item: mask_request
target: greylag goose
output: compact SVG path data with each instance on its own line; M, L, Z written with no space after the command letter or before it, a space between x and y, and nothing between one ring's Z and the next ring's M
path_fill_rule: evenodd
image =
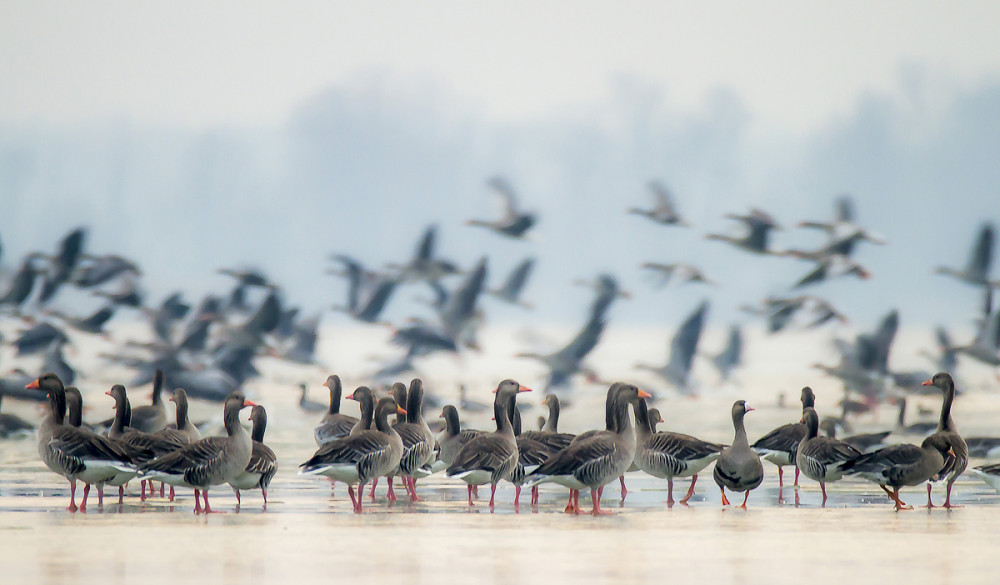
M363 509L362 505L364 485L371 479L392 473L398 465L403 451L402 440L396 431L389 424L387 419L390 413L398 413L405 410L398 406L393 398L387 397L379 400L375 409L374 418L375 429L361 431L354 435L332 441L324 445L307 461L300 465L301 469L299 473L305 475L323 475L348 484L355 513L361 513ZM354 484L358 485L357 498L354 491Z
M490 509L494 508L496 487L500 480L510 480L517 464L518 458L517 444L508 412L508 401L514 402L518 393L532 391L513 380L507 379L499 383L494 402L494 416L497 427L495 433L487 433L474 437L461 447L454 460L446 470L447 476L460 478L468 484L468 506L473 506L473 486L490 483L491 487Z
M521 432L521 418L519 409L511 404L508 409L508 415L513 415L513 427L518 449L518 462L510 480L515 486L515 497L514 501L515 511L519 506L519 496L526 477L558 450L550 448L550 446ZM536 506L538 502L538 485L531 486L531 505Z
M657 432L656 428L658 424L662 422L663 420L659 410L655 408L648 410L648 416L650 428L653 433Z
M901 444L889 446L861 456L846 463L841 467L841 471L853 475L857 475L880 486L894 502L897 511L907 506L899 499L899 489L904 486L916 486L928 480L941 472L947 457L955 457L944 436L934 434L924 439L920 447L910 444Z
M632 463L636 449L636 436L628 412L628 405L651 395L631 385L616 382L609 391L613 398L611 408L611 419L608 430L585 433L578 436L571 445L551 457L529 475L525 484L530 487L543 482L555 482L570 488L573 501L566 509L567 513L579 513L579 490L586 488L591 489L592 513L596 515L611 513L601 510L599 491L605 484L624 473Z
M816 411L811 407L807 407L803 414L803 419L807 429L807 435L798 445L796 456L796 467L809 478L819 482L823 496L821 504L824 508L828 498L825 488L826 483L841 479L844 474L842 467L848 462L858 457L863 453L844 441L818 435L819 420Z
M800 422L783 425L773 430L759 439L752 445L752 449L766 461L773 463L778 467L779 487L783 487L783 466L790 465L795 466L796 453L799 442L805 438L807 429L804 423L800 419ZM815 405L815 396L810 387L804 387L801 392L802 411ZM795 473L794 486L798 487L799 471L797 467Z
M189 407L187 395L185 390L181 388L177 388L168 400L175 403L175 421L174 428L169 427L155 433L168 439L178 441L184 444L196 442L202 438L201 434L196 425L191 422L189 418Z
M83 427L82 416L83 404L82 395L79 389L75 386L65 388L67 411L67 423L71 426L79 428ZM88 430L92 430L88 426Z
M434 455L435 438L422 414L423 388L422 381L418 378L413 378L406 396L406 419L404 423L393 425L403 442L403 452L399 465L399 473L412 502L419 501L416 491L414 473L433 459Z
M212 513L208 498L208 491L211 486L229 482L245 470L250 460L252 445L251 438L239 421L239 413L243 408L256 405L239 391L234 391L225 400L223 417L227 436L205 438L143 464L141 479L156 480L175 486L189 487L194 489L196 503L194 513L203 512L198 499L200 493L204 500L204 513Z
M143 451L145 455L137 457L133 454L133 459L137 459L137 463L145 463L155 458L172 452L187 444L183 436L170 437L159 434L149 433L130 427L131 411L125 387L121 385L114 385L106 394L115 400L115 409L116 413L112 424L108 432L108 437L121 442L130 447ZM141 492L140 501L146 501L146 480L142 479L141 484ZM116 482L108 482L119 486L120 498L123 494L123 485ZM154 492L150 481L150 495Z
M699 472L719 457L725 446L704 441L685 434L669 432L656 432L652 423L654 411L659 421L659 412L654 409L648 411L645 401L640 400L635 408L637 432L637 444L634 464L643 471L655 477L668 479L668 507L674 504L672 493L674 477L692 477L687 494L679 501L685 505L693 495Z
M576 436L572 440L570 444L580 441L586 440L600 432L612 432L616 431L617 420L614 413L614 405L618 398L618 393L627 389L627 385L623 384L612 384L609 388L606 397L605 413L606 425L604 431L593 430L587 431ZM624 473L619 477L621 488L621 497L623 501L627 495L627 488L624 481ZM574 502L574 490L571 489L570 500L567 505L567 512L570 512L577 508ZM633 436L635 435L635 430L630 424L629 429ZM630 466L626 471L631 470L632 464Z
M39 389L48 393L50 409L38 431L38 452L43 462L52 471L67 478L71 489L71 502L67 509L73 513L78 509L75 500L76 480L84 481L84 500L78 510L86 511L86 502L91 484L102 484L121 472L135 473L135 464L123 446L101 435L65 424L66 404L65 388L56 374L48 373L28 384L25 389ZM98 490L99 506L103 506L103 490Z
M725 493L726 488L737 492L744 491L745 495L743 503L740 507L745 509L750 491L759 486L763 479L763 468L759 456L749 445L744 424L745 413L755 410L748 406L744 400L739 400L734 403L732 410L732 417L735 433L732 445L724 450L716 461L713 474L716 482L720 489L723 505L730 505Z
M252 426L251 438L252 442L251 456L249 462L244 470L229 482L236 495L238 507L241 502L240 490L261 489L265 511L267 506L267 489L278 468L275 452L263 443L267 422L267 415L263 406L257 405L252 408L250 419Z
M299 407L305 412L309 412L311 413L328 411L328 406L308 398L308 386L304 383L300 383L299 385L301 393L298 403Z
M445 419L445 429L438 434L436 439L440 447L439 459L448 466L452 464L463 446L476 437L487 433L483 431L472 429L462 429L457 408L451 405L445 405L440 416Z
M652 193L654 198L654 206L650 209L634 208L629 208L628 213L645 217L657 223L668 226L688 227L691 225L682 218L677 209L669 190L660 182L653 180L648 183L648 187Z
M772 230L780 230L781 228L769 213L753 207L748 215L741 215L729 213L724 217L742 222L745 227L744 234L736 236L723 234L706 234L705 239L722 241L749 252L766 255L775 253L769 246L770 235Z
M139 406L132 409L132 428L143 432L152 433L165 428L168 423L166 407L161 398L162 390L164 383L164 372L158 369L155 373L153 382L152 401L150 405Z
M953 485L957 479L967 469L969 457L969 451L966 442L959 433L951 415L951 410L955 395L955 385L952 376L945 372L938 372L932 379L924 381L922 385L939 387L944 393L941 412L936 434L944 439L950 448L953 457L946 459L945 464L938 475L937 480L947 477L946 484L946 499L943 505L946 508L958 507L950 503L950 497ZM928 482L928 508L934 507L931 500L932 482Z
M0 412L0 438L7 438L17 435L26 435L31 433L36 428L32 424L15 415L7 413ZM2 404L3 392L0 390L0 404Z
M560 433L558 430L558 423L560 411L560 402L558 397L552 393L545 396L543 403L548 409L549 415L540 431L526 431L518 435L524 438L538 441L546 445L551 452L555 452L565 448L572 442L576 435L569 433Z
M340 408L342 384L338 375L330 375L323 385L329 388L330 396L329 407L327 413L321 420L314 430L314 437L317 445L321 446L331 441L347 436L358 422L357 418L340 413Z
M473 219L466 221L466 225L484 227L504 236L515 239L523 238L527 231L536 224L537 217L534 213L520 211L512 188L505 178L497 176L490 179L487 183L501 198L503 203L503 217L493 221Z

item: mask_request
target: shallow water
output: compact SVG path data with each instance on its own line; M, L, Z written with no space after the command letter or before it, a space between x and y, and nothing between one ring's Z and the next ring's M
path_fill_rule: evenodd
M819 486L804 478L800 506L794 506L794 491L786 486L779 505L776 468L765 463L765 483L750 495L750 510L722 509L710 469L701 477L691 506L665 507L666 483L639 473L628 474L629 498L621 505L617 482L608 485L601 505L617 514L599 518L564 515L565 489L544 485L537 510L523 503L515 513L511 486L500 486L494 514L487 509L488 490L483 490L475 508L466 507L464 484L437 475L417 482L423 502L386 504L383 484L363 515L353 515L345 489L339 485L334 499L325 480L297 477L295 467L316 449L310 432L319 415L303 413L296 407L298 379L309 381L312 399L323 401L325 371L261 360L265 376L247 390L269 410L268 444L278 453L281 469L271 485L267 512L262 511L260 492L245 493L239 514L231 490L225 485L212 490L212 506L229 513L194 517L191 493L180 489L174 505L156 497L140 503L134 487L120 508L110 490L102 512L92 496L88 513L67 513L68 484L41 466L33 439L0 442L0 558L6 583L129 582L157 583L184 579L229 583L271 580L308 583L346 579L378 582L451 583L462 577L479 583L563 581L746 583L840 583L849 578L895 582L996 582L992 552L1000 548L1000 495L968 474L957 483L955 498L964 508L896 512L877 486L853 479L831 484L827 509L819 508ZM659 394L666 427L719 441L731 440L729 407L735 398L746 398L759 408L746 419L751 438L798 417L797 387L808 383L818 392L820 409L830 410L839 397L838 384L804 368L788 366L822 350L816 342L806 348L794 337L776 346L756 345L738 384L704 388L698 400ZM533 385L536 368L529 363L496 359L496 353L459 362L444 359L427 382L428 391L453 402L455 380L467 381L472 397L488 402L490 388L502 377L513 376ZM956 404L955 417L964 434L991 434L1000 406L988 376L981 374ZM656 360L665 345L660 336L640 333L617 342L595 362L610 374L636 358ZM579 388L560 422L570 432L600 425L605 386L591 385ZM82 385L89 406L88 421L111 414L111 400L102 394L108 384L122 379L125 374L83 356L77 359L95 366ZM895 411L889 406L862 420L857 432L892 427ZM196 402L192 418L219 418L219 406ZM364 381L364 367L342 368L348 386ZM4 408L38 419L36 407L11 401ZM902 498L913 505L925 502L924 488L908 488ZM350 336L339 336L335 355L353 357ZM468 416L473 427L488 428L490 414ZM149 388L133 389L133 401L142 401ZM525 413L526 426L541 412L537 406ZM686 491L688 480L677 481L675 499ZM778 390L787 393L784 408L775 403ZM929 397L919 401L936 409L940 399ZM527 395L526 403L537 404L542 396ZM934 501L943 501L943 487L937 487ZM345 411L355 413L356 405L345 401ZM356 346L356 360L341 363L364 363ZM580 505L590 507L589 497L584 493ZM909 347L918 347L922 338L912 338Z

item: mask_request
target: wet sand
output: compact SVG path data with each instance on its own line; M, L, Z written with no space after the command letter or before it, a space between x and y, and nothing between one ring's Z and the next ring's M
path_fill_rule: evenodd
M620 508L617 481L607 487L602 504L617 515L599 518L564 515L565 489L543 485L540 507L513 509L513 487L501 486L494 514L487 509L488 489L472 511L466 506L464 484L437 475L417 482L423 502L386 504L383 484L363 515L354 515L342 485L332 499L326 481L296 476L296 468L315 448L310 431L319 415L303 413L296 407L298 380L308 381L312 399L323 401L325 369L296 367L261 359L264 378L248 386L248 392L269 409L268 443L278 453L281 469L270 487L268 511L262 512L259 492L245 493L239 514L228 485L212 490L212 505L229 513L194 517L191 493L180 489L174 505L155 497L140 504L135 485L121 508L110 490L102 512L92 496L88 514L66 512L69 484L41 466L33 439L0 442L0 565L9 583L258 582L329 583L333 581L440 583L570 582L841 583L847 580L926 583L995 582L993 551L1000 549L1000 495L968 474L956 484L956 501L966 507L951 511L918 509L896 513L876 485L854 479L831 484L828 507L821 510L818 486L804 478L800 506L794 506L794 491L786 486L779 506L776 468L765 463L765 484L750 495L750 510L722 509L710 470L700 478L692 505L666 508L666 482L636 473L628 475L629 496ZM746 418L751 438L797 417L798 386L808 382L818 392L820 408L830 410L839 398L839 385L804 368L787 365L813 362L821 344L793 337L752 347L740 384L708 385L697 400L661 392L657 405L665 412L666 427L723 442L732 439L728 410L734 398L745 397L760 409ZM456 380L468 382L473 397L488 402L490 385L510 375L536 385L538 369L526 362L496 359L508 349L501 345L490 354L459 363L444 359L427 380L428 391L453 402ZM1000 402L984 372L969 368L980 377L956 403L955 418L965 435L988 434L1000 411ZM619 340L594 361L610 376L636 359L659 361L665 345L660 334ZM604 386L590 385L578 388L561 422L565 430L578 431L601 424ZM81 381L89 406L88 421L111 415L111 402L102 391L126 374L93 361L87 379ZM340 334L330 355L341 355L347 386L363 382L365 368L358 339ZM894 408L887 406L862 420L858 432L894 426ZM219 418L216 405L193 404L193 418ZM38 419L35 407L9 400L4 408ZM925 502L924 488L908 488L902 498L915 506ZM473 427L488 428L489 413L468 417ZM902 340L903 354L922 345L922 336ZM149 388L133 389L133 401L142 402ZM527 422L542 414L537 406L524 413ZM918 401L936 409L940 398L928 397ZM778 390L787 393L784 408L775 403ZM935 502L943 502L943 486L935 488ZM680 480L674 490L683 494L688 481ZM345 412L356 412L355 404L345 401ZM530 395L528 403L537 404L542 396ZM580 505L591 505L585 493Z

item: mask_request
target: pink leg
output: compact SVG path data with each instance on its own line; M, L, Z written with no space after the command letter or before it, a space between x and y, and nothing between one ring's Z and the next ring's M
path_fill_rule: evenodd
M519 496L521 491L521 487L519 486L515 486L515 496L514 505L515 509L519 507Z
M474 486L470 484L468 486L467 484L468 498L468 504L469 508L474 506L473 499Z
M356 505L355 510L356 513L361 513L363 510L363 504L362 504L364 488L364 483L360 483L358 490L358 496Z
M144 502L146 498L146 485L147 481L142 479L141 484L141 491L140 502Z
M531 506L537 506L539 497L538 485L531 487Z
M77 512L78 508L75 502L75 497L76 483L75 479L70 481L71 489L71 500L70 504L66 509L71 512Z
M208 496L208 489L202 491L202 496L204 501L204 505L203 512L207 514L215 513L216 511L212 510L209 503Z
M238 507L241 503L241 497L240 492L239 490L234 488L235 495L236 495L237 503Z
M795 470L794 483L794 487L798 488L799 486L799 479L800 471L796 466Z
M474 497L478 499L478 485L473 485L472 487L473 495Z
M694 493L696 483L698 478L698 474L694 474L692 478L689 488L684 498L680 500L680 503L686 505Z
M960 507L964 507L961 505L950 504L950 497L953 484L947 484L946 499L944 505L945 508L948 509Z
M175 491L174 486L171 486L169 492L169 502L173 502L175 498Z
M489 506L492 510L494 507L495 492L497 484L495 483L491 483L491 497L490 499Z
M410 477L408 481L409 481L411 501L416 502L420 501L416 491L415 478Z
M355 497L354 488L352 485L348 484L348 488L349 494L352 504L352 508L356 510L357 508L357 502ZM358 494L361 495L363 498L363 494ZM332 485L332 480L331 483Z
M932 486L930 482L928 482L927 485L927 493L928 499L927 508L931 508L935 507L932 502L931 496L932 492Z
M614 512L602 510L600 507L600 498L598 494L598 490L591 488L591 494L593 507L592 508L592 513L594 516L603 515L612 515Z
M375 490L378 483L378 478L376 477L373 481L370 492L369 496L372 501L376 500L375 499ZM393 496L394 498L394 493Z
M388 487L387 494L387 498L390 502L394 502L397 500L397 496L395 494L393 485L394 479L392 476L387 478ZM405 482L405 478L403 481Z
M569 496L568 503L564 511L567 514L576 512L573 502L574 496L574 490L571 489L569 492Z
M621 498L623 502L627 496L628 492L627 488L626 487L624 479L624 475L622 475L618 478L620 479L621 489Z
M196 489L194 491L195 499L195 503L194 514L201 514L202 510L200 499L200 490Z
M668 498L666 502L668 507L672 507L675 503L672 495L673 483L672 477L668 477Z
M784 486L783 485L783 470L782 466L778 466L779 486L779 488Z
M599 489L598 487L598 492L599 498L602 498L603 496L603 487L602 485Z
M825 489L825 484L824 482L820 482L821 489L822 493L822 507L826 508L825 507L826 502L828 498Z
M579 498L580 493L578 489L573 491L573 496L574 514L579 514L580 511ZM599 498L600 500L600 495Z
M165 495L165 486L163 482L161 482L160 485L160 496L162 499Z
M119 502L118 500L119 505L123 504L124 490L124 486L119 486L118 490L119 496Z
M82 512L86 512L87 502L89 494L90 488L90 484L85 484L83 495L83 499L79 509Z
M263 508L266 510L267 504L267 490L262 488L262 494L264 502Z
M98 487L99 509L99 510L103 510L103 497L104 499L103 485L99 485Z
M720 487L721 497L723 506L727 506L731 505L726 496L724 488Z

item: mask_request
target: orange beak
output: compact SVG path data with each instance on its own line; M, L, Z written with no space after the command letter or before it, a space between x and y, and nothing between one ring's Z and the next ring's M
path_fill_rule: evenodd
M252 401L248 399L245 399L244 403L244 407L248 407L248 406L252 407L253 406L257 406L257 404Z
M933 385L933 384L932 380L927 380L921 383L922 386L928 386Z
M397 410L396 414L402 415L406 415L407 413L407 411L401 407L397 406Z
M26 388L24 389L40 389L40 386L39 379L36 379L24 387Z
M439 414L439 418L444 418L445 415L443 409L442 412Z
M354 394L353 392L347 396L346 395L346 399L351 400L355 400Z
M641 398L652 398L651 394L641 390L638 391L638 396Z
M532 389L522 385L518 387L520 388L519 389L518 391L519 393L526 392L530 392L534 391Z

